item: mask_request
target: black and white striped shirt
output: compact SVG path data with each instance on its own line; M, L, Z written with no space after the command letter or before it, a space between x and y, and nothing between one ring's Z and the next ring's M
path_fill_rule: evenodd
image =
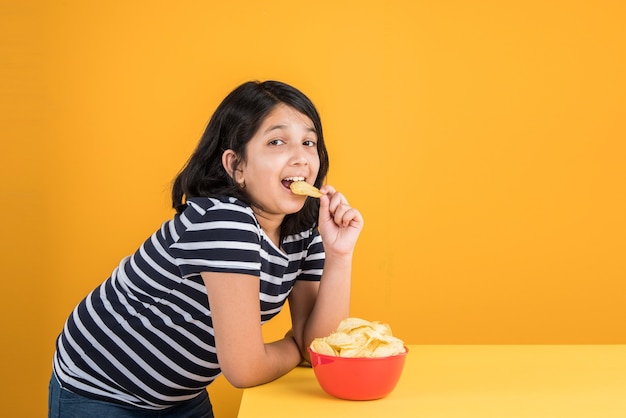
M191 198L185 211L164 224L131 256L124 259L107 280L93 291L74 309L57 341L57 348L54 358L54 369L63 387L88 397L137 406L148 409L161 409L195 396L221 373L216 355L211 316L206 290L200 275L202 271L241 273L260 277L259 297L262 323L266 322L280 311L296 280L320 280L324 263L324 251L319 233L314 229L284 238L280 250L264 235L250 207L235 198Z

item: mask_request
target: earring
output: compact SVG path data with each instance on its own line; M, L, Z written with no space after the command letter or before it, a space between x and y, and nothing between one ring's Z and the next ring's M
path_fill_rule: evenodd
M245 189L246 186L245 181L245 180L240 183L238 183L239 188L241 189Z

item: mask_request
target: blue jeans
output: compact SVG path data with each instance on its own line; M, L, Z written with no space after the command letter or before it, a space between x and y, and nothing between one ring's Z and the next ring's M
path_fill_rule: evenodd
M53 373L49 384L48 418L109 418L113 417L120 418L214 418L212 407L206 389L196 397L177 405L161 410L148 410L130 406L126 406L99 400L91 399L74 393L61 387L55 374Z

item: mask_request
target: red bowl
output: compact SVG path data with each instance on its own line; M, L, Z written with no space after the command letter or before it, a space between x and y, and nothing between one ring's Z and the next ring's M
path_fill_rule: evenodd
M309 348L310 357L315 376L324 391L337 398L349 400L371 400L383 398L393 391L399 380L403 369L408 350L405 346L405 352L394 356L371 358L364 358L358 357L354 358L330 356L316 353Z

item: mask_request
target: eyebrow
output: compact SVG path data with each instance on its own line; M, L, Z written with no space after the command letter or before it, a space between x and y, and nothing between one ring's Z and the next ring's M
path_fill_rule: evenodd
M269 127L263 132L266 134L276 130L287 129L288 127L289 126L282 124L283 125L279 124L280 125L273 125ZM317 134L317 133L314 127L309 127L308 126L307 131Z

